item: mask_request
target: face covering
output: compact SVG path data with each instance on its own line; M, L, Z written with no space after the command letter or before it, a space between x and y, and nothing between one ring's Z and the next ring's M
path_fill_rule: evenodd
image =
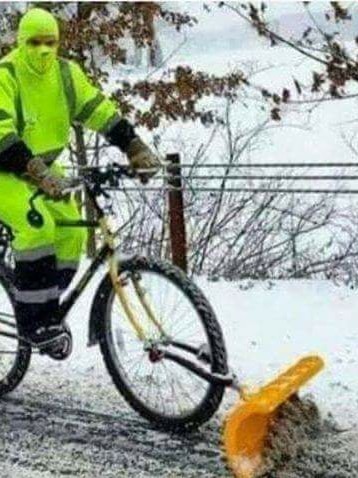
M34 38L51 37L58 42L59 38L59 30L57 22L53 15L47 11L39 8L33 8L26 13L21 19L18 32L18 45L24 60L32 70L39 74L43 74L50 70L57 56L57 44L50 46L43 44L37 45L33 45L28 41Z
M24 50L26 61L37 73L43 74L50 70L51 66L53 65L57 55L57 47L50 47L45 45L37 46L27 45L25 51Z

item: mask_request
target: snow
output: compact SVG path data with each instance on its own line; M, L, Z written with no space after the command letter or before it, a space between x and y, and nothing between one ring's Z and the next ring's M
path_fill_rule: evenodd
M0 441L3 445L0 454L2 465L1 478L13 477L46 478L50 476L69 476L113 478L117 476L146 478L170 476L174 478L228 478L228 474L219 458L219 426L227 407L237 400L237 392L229 391L216 417L194 434L187 436L171 436L152 428L125 404L109 377L97 347L87 348L88 315L95 290L104 273L102 268L67 318L74 336L74 352L66 362L55 362L43 356L34 356L30 369L22 384L7 398L0 401L0 412L3 418ZM309 353L319 353L326 360L326 369L303 391L312 394L324 417L332 413L339 429L352 431L338 435L324 429L323 435L305 444L304 451L295 461L289 473L271 474L269 478L302 478L305 469L305 478L323 477L358 478L358 466L355 457L358 447L356 410L358 393L356 374L358 355L358 325L355 315L358 298L356 291L319 281L261 282L209 282L203 278L196 278L197 282L213 305L225 336L230 366L238 375L241 383L256 387L267 381L299 357Z
M87 348L88 314L95 289L103 271L94 280L69 317L69 323L73 331L75 344L73 355L65 363L56 363L47 358L35 356L29 373L22 384L7 401L0 402L4 420L0 436L2 469L0 476L36 478L66 474L70 476L140 476L203 477L207 478L227 476L217 457L218 419L214 419L199 435L189 439L168 437L152 430L130 410L119 397L104 368L98 347ZM358 350L358 292L326 281L229 282L209 282L203 278L196 278L215 309L226 339L230 366L238 375L241 382L253 388L261 385L306 354L319 354L325 359L326 367L304 391L313 395L325 417L331 413L341 429L357 428L358 383L357 378ZM273 49L229 13L217 10L215 15L206 14L199 3L176 2L173 9L179 6L199 16L199 26L180 35L162 26L159 36L166 57L186 38L182 46L164 67L173 68L180 63L220 75L248 63L272 67L255 76L255 83L280 89L292 80L293 76L306 81L312 64L282 47ZM308 119L293 113L287 116L287 123L298 124L297 128L271 130L264 147L251 152L251 161L333 161L351 162L357 159L342 140L340 123L356 119L356 100L320 106ZM165 148L169 150L181 143L198 146L210 133L206 128L190 125L176 125L167 129L162 140ZM111 79L144 79L150 71L145 69L132 71L126 67ZM273 8L276 15L295 15L298 9L290 1ZM223 157L222 144L218 140L209 152L215 162ZM259 113L238 111L236 120L256 121ZM235 392L228 392L227 401L232 404L237 398ZM350 449L357 454L358 444L352 436ZM312 475L337 478L338 474ZM153 77L160 77L164 70L157 70ZM326 447L320 460L328 459ZM304 469L304 478L311 478ZM349 477L357 478L358 472Z
M358 309L358 296L356 291L324 281L285 281L272 284L261 282L246 290L237 283L220 282L216 283L202 283L203 288L213 304L223 329L227 344L230 363L243 382L256 386L275 376L277 372L294 363L299 357L309 354L317 354L322 356L326 363L326 369L312 383L306 390L314 395L323 411L332 413L344 427L358 424L356 412L358 401L358 383L356 379L356 373L358 361L358 322L354 312Z
M325 281L286 281L247 283L221 281L212 283L200 277L197 282L213 306L223 331L228 352L230 368L238 375L240 382L254 388L264 383L295 362L298 358L311 354L322 356L326 364L325 370L318 375L304 391L313 394L321 410L326 414L331 413L340 425L344 428L358 425L358 420L356 412L358 404L358 383L356 376L358 361L358 321L354 312L358 309L358 296L357 291ZM103 373L101 358L96 347L87 349L88 314L95 288L102 276L100 272L68 318L76 340L74 352L65 366L66 372L85 375L90 371L100 377ZM50 368L54 366L50 360L40 357L39 362L48 361ZM59 369L63 369L64 365L58 364Z

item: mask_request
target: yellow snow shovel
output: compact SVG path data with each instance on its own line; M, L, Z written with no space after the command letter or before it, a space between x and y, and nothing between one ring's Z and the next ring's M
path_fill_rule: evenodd
M249 394L242 392L240 401L227 415L223 429L223 449L228 466L236 478L252 478L257 477L263 464L263 455L267 438L278 408L283 404L324 367L324 361L319 356L310 356L302 359L289 369L255 393Z

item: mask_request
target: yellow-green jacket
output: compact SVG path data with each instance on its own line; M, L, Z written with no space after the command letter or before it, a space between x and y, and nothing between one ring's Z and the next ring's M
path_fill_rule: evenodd
M17 48L0 61L0 153L21 139L34 155L58 153L69 144L70 126L76 121L93 130L106 133L119 119L115 105L107 98L91 83L78 65L72 61L59 58L54 61L50 69L44 73L38 74L32 70L23 57L21 48Z

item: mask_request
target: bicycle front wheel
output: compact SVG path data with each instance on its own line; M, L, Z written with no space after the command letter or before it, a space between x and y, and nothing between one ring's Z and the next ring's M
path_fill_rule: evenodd
M103 319L99 325L98 334L102 354L108 370L117 388L133 409L157 426L169 430L177 430L197 427L210 419L220 405L224 391L224 386L209 383L192 372L178 364L161 357L156 351L161 350L173 351L214 373L226 374L228 369L225 346L221 330L211 306L198 287L178 268L169 263L141 258L136 258L120 264L119 276L131 307L145 334L146 340L140 340L128 320L122 305L114 292L110 278L107 276L102 284L100 296L103 307ZM139 298L135 283L139 283L146 300L156 317L157 325L150 320Z

